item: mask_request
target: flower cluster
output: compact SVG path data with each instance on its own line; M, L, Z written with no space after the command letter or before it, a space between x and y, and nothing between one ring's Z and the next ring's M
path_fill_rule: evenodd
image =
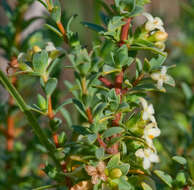
M151 165L152 161L154 163L159 162L159 159L157 155L156 150L154 146L153 141L154 138L159 136L160 134L160 130L157 125L156 120L153 114L154 114L154 109L152 104L149 105L147 101L143 98L139 98L140 101L142 105L143 109L142 119L146 122L146 125L144 129L144 133L142 137L143 138L144 138L148 146L148 148L140 149L137 150L135 154L138 157L143 158L143 168L145 169L149 169Z
M164 24L162 20L158 17L153 17L151 14L147 13L143 13L143 14L147 19L148 20L145 24L145 29L148 33L149 39L154 42L156 47L158 47L158 48L163 50L165 49L165 45L164 43L166 40L168 36L168 32L167 34L164 28Z

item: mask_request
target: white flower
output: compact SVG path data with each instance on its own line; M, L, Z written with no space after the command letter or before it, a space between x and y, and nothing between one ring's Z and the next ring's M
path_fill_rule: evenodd
M146 126L144 130L144 134L143 137L146 141L149 146L153 146L152 138L153 140L154 138L159 136L161 132L160 133L160 129L157 127L156 123L151 123L147 125Z
M151 165L151 163L155 163L159 162L159 158L157 154L150 149L149 148L147 149L138 149L135 154L137 157L143 158L143 168L145 169L149 169Z
M162 71L156 72L151 74L151 77L152 79L157 81L157 88L161 90L165 89L163 87L163 83L167 83L171 78L170 76L165 73L167 73L167 69L164 65L161 70Z
M147 101L143 98L141 96L139 99L142 105L143 109L143 113L142 117L144 121L150 120L151 121L154 123L156 123L155 117L153 116L154 112L154 109L152 104L148 105Z
M52 42L47 42L47 44L45 48L46 51L49 52L57 50L56 49L56 48Z
M145 25L145 29L150 32L151 31L155 30L156 29L160 30L161 31L165 32L165 30L163 26L164 25L162 20L158 17L153 17L151 14L147 13L143 13L143 14L148 20Z

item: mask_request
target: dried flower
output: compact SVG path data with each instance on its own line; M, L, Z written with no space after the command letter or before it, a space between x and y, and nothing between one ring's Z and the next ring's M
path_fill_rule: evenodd
M92 184L88 181L82 181L70 188L70 190L91 190L92 188Z
M100 179L104 181L108 180L107 179L107 176L105 174L106 165L105 164L103 161L100 161L96 167L92 166L89 165L85 167L85 169L89 176L92 176L92 181L91 179L92 184L97 184L99 180Z

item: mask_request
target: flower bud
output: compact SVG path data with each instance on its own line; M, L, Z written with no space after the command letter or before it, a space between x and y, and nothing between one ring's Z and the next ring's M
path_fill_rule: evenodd
M113 169L110 173L110 177L113 178L118 178L122 176L122 173L120 169L118 168Z
M154 36L157 42L158 41L162 41L160 42L165 41L166 41L166 40L168 37L168 33L162 31L158 31L156 32L155 32Z
M72 155L71 157L70 155L70 159L76 161L82 161L81 157L76 155Z
M38 46L37 45L33 46L33 52L36 53L40 52L41 50L42 49Z
M165 49L165 44L163 43L165 42L159 41L155 43L155 46L160 49L163 50Z

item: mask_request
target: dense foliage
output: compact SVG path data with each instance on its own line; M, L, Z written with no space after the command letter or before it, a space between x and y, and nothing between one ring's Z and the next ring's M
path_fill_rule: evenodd
M4 172L0 173L0 189L47 189L52 188L74 190L132 190L179 189L188 190L192 188L194 175L193 154L193 137L194 105L192 69L193 65L193 22L184 22L194 15L194 11L189 4L181 4L182 12L180 23L180 41L170 41L167 50L171 49L167 66L166 61L167 55L165 42L168 36L163 22L159 17L155 17L145 11L144 6L151 2L147 0L116 0L110 5L101 0L95 2L101 10L99 13L101 20L100 24L83 21L82 25L96 32L97 38L91 42L91 47L87 47L79 37L79 32L73 30L71 26L76 19L76 14L67 19L59 0L38 0L41 6L44 6L48 13L47 18L35 17L24 21L24 13L34 1L19 1L15 10L4 0L2 2L9 19L9 25L0 28L1 46L9 63L6 74L0 69L0 81L10 94L8 101L0 103L0 130L4 144L0 144L0 165ZM45 28L28 35L25 39L21 39L21 33L36 19L43 19L47 22ZM61 84L61 73L72 71L74 75L74 81L64 80ZM138 25L135 21L136 17L144 18L144 23Z

